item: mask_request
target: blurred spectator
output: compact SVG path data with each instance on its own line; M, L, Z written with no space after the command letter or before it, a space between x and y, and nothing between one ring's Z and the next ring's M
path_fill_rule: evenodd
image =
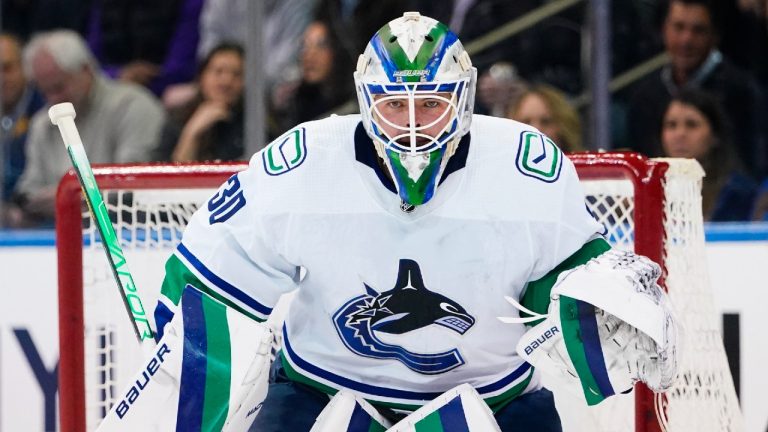
M308 26L304 34L300 56L301 76L297 81L284 83L276 88L272 95L271 130L270 135L275 138L296 124L315 119L332 111L354 97L354 88L351 77L353 71L351 61L339 47L339 41L325 22L315 21Z
M476 112L482 112L495 117L505 117L509 111L511 105L514 105L522 94L525 88L525 83L521 80L517 74L516 68L512 64L505 62L498 62L493 65L484 73L478 78L477 91L477 101L478 105Z
M115 82L103 76L83 39L73 31L63 30L40 34L31 40L25 49L23 58L25 71L40 90L50 105L70 101L77 111L76 122L91 163L135 162L148 160L166 115L156 99L145 89L131 84ZM50 223L54 213L54 200L56 188L61 177L70 168L71 164L57 128L52 125L45 110L39 110L31 120L27 144L27 164L17 186L14 201L18 206L13 212L11 223L18 226L31 224Z
M658 72L653 73L635 85L627 116L629 136L634 149L651 156L658 156L662 154L659 131L661 116L672 97L684 88L701 88L710 92L719 100L734 130L734 141L738 156L747 163L747 169L755 177L765 172L766 164L765 139L761 121L767 116L761 94L754 78L732 65L716 48L717 36L715 19L710 2L703 0L671 0L663 26L663 38L665 47L671 62Z
M28 83L22 67L21 52L22 48L20 40L14 35L3 33L0 37L0 59L2 63L2 71L0 78L2 85L2 116L0 120L0 143L3 153L4 166L3 173L3 201L8 201L15 186L24 169L25 161L25 147L30 118L38 110L44 105L43 97L35 88Z
M753 214L753 220L758 221L768 221L768 179L765 179L759 188L756 200L755 199Z
M198 74L198 89L196 97L190 102L169 112L169 117L163 129L156 159L161 160L185 161L200 160L231 160L242 158L244 151L243 140L244 128L243 105L244 73L244 52L241 45L226 42L215 47L201 63Z
M726 120L716 99L702 91L690 89L682 91L673 97L664 113L661 132L661 138L664 155L669 157L694 158L701 164L705 172L702 188L702 207L704 219L708 221L729 221L750 220L756 187L755 181L745 174L729 140L729 128Z
M21 40L28 40L34 33L56 29L71 29L82 33L86 27L91 0L4 0L0 2L3 31L9 33L17 35Z
M364 50L371 37L371 32L380 28L393 19L402 16L404 12L413 10L422 11L413 0L366 1L367 0L320 0L315 13L315 20L327 23L330 31L338 41L337 51L342 52L349 58L356 60ZM444 8L444 2L435 2L437 7ZM353 69L348 70L349 74L353 73ZM346 69L343 73L347 73Z
M521 77L528 81L545 82L573 95L581 93L588 78L582 74L583 63L587 46L582 46L583 34L588 30L587 7L584 3L576 7L571 7L547 18L520 33L502 40L489 49L480 51L472 55L473 63L481 74L493 64L500 61L511 62L516 66ZM433 2L436 8L451 10L451 2L453 13L449 20L451 28L466 45L544 5L553 2L545 0L455 0L447 2ZM653 51L653 38L648 36L650 30L642 20L642 2L634 1L609 1L611 18L612 70L619 73L650 56Z
M313 19L312 15L318 0L262 0L264 4L264 55L268 57L268 61L264 62L265 73L267 77L267 86L271 86L278 82L285 74L297 69L296 60L301 44L301 38L306 28ZM248 17L247 5L250 0L206 0L200 19L200 41L197 54L199 59L203 59L218 44L225 41L233 41L244 45L247 39Z
M766 14L766 7L768 3L764 0L737 0L716 2L716 12L722 16L724 30L719 43L720 48L726 56L738 66L753 73L763 85L764 89L768 84L768 22Z
M564 151L571 152L584 150L581 139L581 126L579 117L577 112L569 103L562 92L550 86L544 84L535 85L523 92L516 104L511 107L508 117L521 122L531 125L550 138Z
M87 32L88 44L104 70L111 77L146 86L159 96L168 85L190 81L193 79L199 35L199 21L203 0L169 0L157 1L115 0L94 0Z

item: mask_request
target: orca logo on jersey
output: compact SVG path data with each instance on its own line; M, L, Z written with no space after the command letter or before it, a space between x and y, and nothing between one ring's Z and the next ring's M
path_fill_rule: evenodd
M523 131L520 136L519 148L516 161L516 166L521 173L525 175L548 183L552 183L558 180L561 170L564 156L561 151L552 140L543 134L532 131Z
M457 348L441 353L416 353L408 350L401 346L383 342L375 333L378 332L399 335L434 324L439 325L462 335L474 324L475 320L461 305L443 295L430 291L425 287L419 265L413 260L401 259L396 283L393 289L380 293L364 283L367 294L352 298L334 314L333 320L338 333L345 346L358 355L382 359L391 359L398 360L411 370L423 374L438 374L446 372L465 363Z

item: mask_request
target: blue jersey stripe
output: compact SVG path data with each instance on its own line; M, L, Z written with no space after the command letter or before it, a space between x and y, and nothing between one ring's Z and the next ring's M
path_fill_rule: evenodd
M325 370L310 363L298 356L291 346L286 325L283 324L284 349L288 359L301 369L309 373L343 387L376 396L398 399L411 400L416 404L422 404L424 400L432 400L443 394L435 392L418 392L380 387L362 383L346 378ZM496 382L477 389L480 394L492 392L502 389L522 376L531 369L531 364L524 363L507 376Z
M223 291L260 314L267 316L272 313L272 308L266 306L260 303L238 288L223 279L210 270L185 247L183 243L179 243L177 249L188 262L205 278Z
M205 387L207 364L207 338L205 320L203 310L201 294L197 290L188 289L184 292L181 302L184 331L184 338L181 379L179 391L180 395L177 414L176 431L199 431L202 425L202 421L205 395Z

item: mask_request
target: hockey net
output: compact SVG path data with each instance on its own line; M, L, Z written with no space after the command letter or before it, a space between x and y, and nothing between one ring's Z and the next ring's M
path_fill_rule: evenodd
M669 292L685 331L679 378L675 386L655 405L653 394L640 385L633 394L614 397L593 408L587 408L568 392L554 389L566 431L661 431L655 410L661 410L669 431L741 431L741 416L723 347L707 274L700 194L702 171L696 162L681 160L648 160L633 153L591 153L571 155L584 185L589 210L606 226L606 238L616 247L643 253L663 265L662 283ZM61 431L94 430L138 369L142 354L119 296L95 226L81 198L78 180L71 171L62 181L57 198L57 240L59 273L60 413ZM138 288L143 290L145 306L152 311L163 275L165 261L181 238L182 230L195 210L232 174L246 168L246 163L185 165L104 166L93 169Z

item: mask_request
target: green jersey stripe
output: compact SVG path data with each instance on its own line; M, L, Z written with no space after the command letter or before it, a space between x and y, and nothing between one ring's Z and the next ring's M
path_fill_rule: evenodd
M560 273L577 267L602 254L611 248L607 241L602 238L597 238L586 243L577 251L563 261L552 270L540 279L528 283L524 294L520 302L524 306L532 311L542 314L547 314L550 301L550 293ZM543 321L543 319L527 324L533 326ZM520 312L521 317L530 315Z
M223 295L214 287L204 282L175 254L167 260L165 267L166 272L161 289L161 294L170 300L173 304L178 306L184 287L188 284L190 284L199 290L254 320L262 323L265 319L257 316L243 307Z

